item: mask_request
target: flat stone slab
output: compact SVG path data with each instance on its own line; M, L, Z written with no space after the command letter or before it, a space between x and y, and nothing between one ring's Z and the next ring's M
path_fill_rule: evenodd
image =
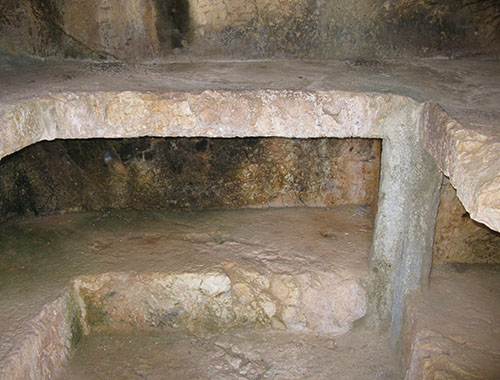
M364 316L367 308L367 287L371 278L368 268L368 255L372 237L372 220L363 207L345 207L336 209L304 208L187 212L159 212L119 211L99 213L71 213L32 218L19 218L3 223L0 235L0 249L3 253L0 263L0 378L18 379L44 376L50 379L57 372L83 333L98 332L144 330L156 332L185 331L195 336L204 336L240 327L273 329L308 333L336 335L349 331L354 321Z
M125 137L146 135L169 136L232 136L345 137L349 136L382 138L388 133L398 132L378 130L389 115L420 112L422 144L450 180L471 217L495 230L500 231L500 205L498 196L500 187L500 150L498 144L500 133L500 69L497 61L432 59L428 60L371 62L364 65L362 61L329 62L265 61L241 62L178 62L144 65L73 63L60 64L5 62L0 67L0 130L4 139L0 142L0 156L4 156L37 141L56 138Z

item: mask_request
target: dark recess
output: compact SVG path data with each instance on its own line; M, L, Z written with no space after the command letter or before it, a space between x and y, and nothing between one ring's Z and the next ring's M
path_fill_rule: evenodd
M16 175L14 188L15 190L14 198L13 196L14 201L11 205L10 210L8 209L6 210L19 215L25 215L31 213L38 214L37 207L33 199L33 191L29 179L24 172L20 172Z
M33 13L37 16L37 19L41 20L41 25L46 25L46 29L43 30L41 42L40 51L43 51L47 46L52 45L57 46L61 44L63 35L62 35L60 26L61 24L61 15L54 1L50 0L31 0L31 5Z
M25 215L39 215L68 210L145 209L180 208L195 209L238 208L256 205L264 206L283 195L300 205L325 199L334 191L339 196L348 190L348 183L341 179L349 174L349 164L344 168L345 159L338 158L348 155L367 170L378 170L378 144L371 140L352 139L218 138L166 138L145 137L129 139L96 139L44 141L28 147L0 160L0 222L14 216ZM366 191L371 194L372 190L366 181ZM370 197L376 199L376 187Z
M158 17L156 27L159 40L162 46L167 47L169 44L171 48L181 48L185 47L186 43L190 42L190 38L191 26L189 14L189 2L186 0L155 0L155 3Z

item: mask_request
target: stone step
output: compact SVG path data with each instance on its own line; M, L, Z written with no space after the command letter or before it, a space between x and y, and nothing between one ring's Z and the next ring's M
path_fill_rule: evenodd
M152 331L158 333L178 331L201 337L225 332L237 328L283 330L295 333L338 335L350 331L354 322L366 315L368 302L367 289L370 283L368 256L372 235L372 219L364 210L353 206L334 209L304 208L187 212L148 212L70 213L30 219L15 219L3 224L5 228L0 232L3 252L10 252L1 259L0 314L0 379L53 378L83 335L102 332Z
M366 314L368 295L358 279L344 277L333 272L275 273L261 273L241 267L234 263L224 263L224 271L197 272L172 274L159 272L149 273L107 273L97 276L82 276L74 281L76 291L84 306L83 311L84 330L113 330L183 328L194 334L211 333L241 326L258 327L267 327L338 335L348 332L353 322Z

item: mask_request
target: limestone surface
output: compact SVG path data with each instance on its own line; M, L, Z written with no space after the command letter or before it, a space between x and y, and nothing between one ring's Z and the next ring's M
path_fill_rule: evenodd
M454 119L440 107L435 105L429 105L425 112L422 132L424 136L424 146L432 154L443 173L450 178L450 182L457 190L458 196L473 219L485 224L496 231L500 231L500 161L498 155L500 151L500 133L497 125L473 124L467 126Z
M211 334L237 327L271 327L296 331L327 333L335 335L346 333L351 327L353 322L365 315L367 302L365 289L358 282L327 272L302 273L293 276L289 274L265 274L249 270L234 263L227 263L224 272L186 273L171 274L159 273L138 274L122 273L106 273L97 277L87 276L75 278L73 287L84 306L82 310L85 331L121 331L157 329L183 329L194 335Z
M0 154L5 156L39 140L61 138L164 136L222 137L251 136L315 137L357 137L379 138L383 140L381 179L376 225L370 264L376 278L372 284L369 308L384 326L392 325L393 337L397 339L401 326L403 305L408 294L428 282L432 256L432 244L441 177L437 164L449 177L470 216L499 230L498 209L495 202L495 180L485 179L484 173L495 171L497 149L489 149L487 159L474 155L473 165L468 165L467 155L454 154L459 131L491 131L486 146L494 146L498 133L494 126L499 117L498 65L494 62L471 61L368 62L361 60L341 62L227 62L151 65L95 64L49 65L19 65L7 62L3 67L0 114L2 136ZM457 129L443 129L433 115L442 115L456 123ZM455 158L451 166L447 156ZM438 112L435 103L444 108ZM488 178L498 177L496 172Z
M435 265L429 292L414 298L407 305L405 317L405 327L403 337L406 380L448 379L453 380L476 378L481 379L496 379L500 373L500 333L498 326L500 311L498 303L500 278L497 266L457 264Z
M375 378L387 380L401 380L402 378L395 356L391 354L390 345L387 338L367 329L358 329L347 334L334 337L328 335L272 330L255 330L251 331L240 329L210 337L196 337L183 333L158 334L150 333L133 334L121 333L108 333L92 334L84 338L61 375L53 380L88 380L102 378L109 380L118 380L134 376L150 379L176 379L191 378L195 379L254 380L305 380L350 378L358 380L371 380Z
M157 12L153 0L130 0L125 2L118 0L92 1L68 1L62 0L58 10L61 15L60 28L73 39L80 42L87 49L104 57L114 57L129 60L133 60L139 57L145 59L161 55L159 38L156 29ZM70 56L79 52L66 50L66 55Z
M57 138L128 137L145 135L172 136L273 136L306 137L333 136L385 137L398 131L383 131L379 128L387 115L397 115L404 108L405 96L427 104L420 118L422 143L444 173L448 176L466 210L472 218L495 230L500 230L499 209L496 205L498 177L498 128L500 117L497 112L499 75L495 62L466 60L456 61L381 62L377 65L353 65L348 62L262 62L204 63L139 66L127 66L122 64L33 66L14 63L3 65L0 114L2 135L0 142L0 156L4 156L40 140ZM257 89L272 89L276 91L254 91ZM231 89L221 92L216 89Z
M139 61L179 56L187 58L194 56L243 58L286 57L290 58L353 59L354 63L370 61L373 66L373 58L440 56L450 57L483 54L498 54L498 18L500 8L494 0L464 3L453 0L443 0L437 3L430 0L387 1L378 3L368 0L301 1L295 0L255 0L250 2L241 0L83 0L26 0L22 1L2 0L0 4L0 49L38 57L54 56Z
M440 205L438 211L435 235L433 258L433 263L442 263L446 262L463 263L500 263L500 234L488 228L482 224L472 220L457 197L456 192L448 181L442 184L440 199Z
M61 211L124 209L146 210L167 208L186 209L224 209L248 207L319 206L333 207L341 205L353 205L366 206L368 212L376 205L380 167L380 141L364 139L294 139L272 138L222 139L192 138L144 138L131 139L96 139L47 141L30 146L0 162L0 221L16 215L39 214Z
M206 337L236 328L284 330L301 333L338 335L350 331L354 322L366 315L368 304L368 287L370 276L367 263L373 224L362 208L347 207L339 209L305 208L285 209L181 212L121 211L91 213L69 213L36 218L11 220L2 224L0 243L0 297L0 379L53 379L83 335L93 332L116 332L147 331L157 333L183 331L195 336Z

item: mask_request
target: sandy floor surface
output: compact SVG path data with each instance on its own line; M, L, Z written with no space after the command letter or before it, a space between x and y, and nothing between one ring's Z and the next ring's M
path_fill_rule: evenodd
M405 349L409 368L409 379L500 379L500 266L489 264L445 264L434 266L428 291L415 297L410 303L405 317L406 329L405 333L406 345Z
M202 339L180 334L174 335L120 334L101 334L91 335L84 339L59 380L68 379L111 379L219 379L223 380L250 379L254 380L263 379L283 380L294 379L340 379L373 380L377 379L394 380L401 379L401 374L387 339L361 329L355 329L348 334L337 337L295 333L270 331L237 331L227 334Z

